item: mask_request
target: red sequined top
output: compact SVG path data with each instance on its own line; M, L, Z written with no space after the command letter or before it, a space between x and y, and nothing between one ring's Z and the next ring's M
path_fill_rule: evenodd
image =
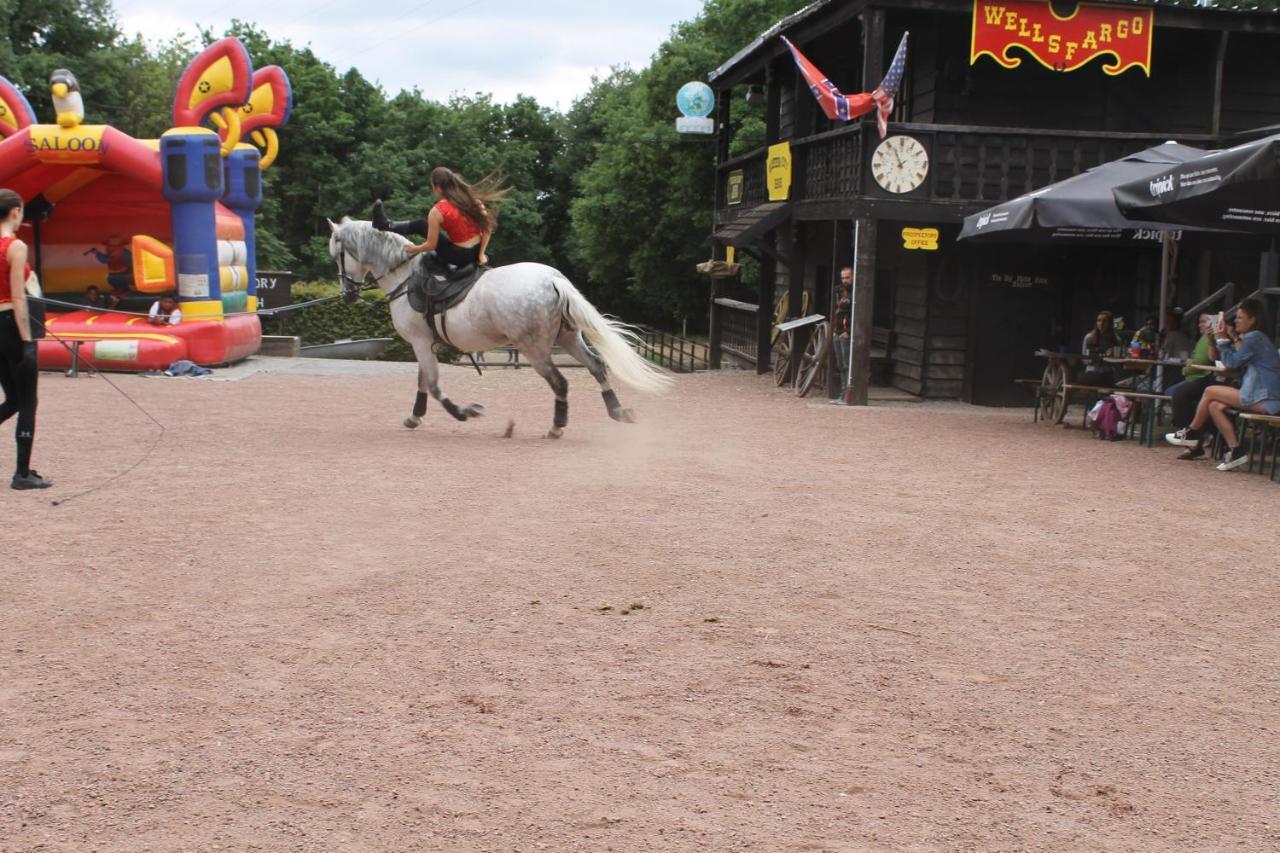
M9 270L6 268L0 276L0 304L10 303L12 297ZM0 239L0 258L7 256L8 249L16 238L12 235ZM32 271L31 267L29 263L25 266L24 273L24 279L30 276Z
M442 229L448 237L449 241L455 244L463 244L484 233L484 229L479 226L453 204L447 200L441 200L435 206L442 216Z

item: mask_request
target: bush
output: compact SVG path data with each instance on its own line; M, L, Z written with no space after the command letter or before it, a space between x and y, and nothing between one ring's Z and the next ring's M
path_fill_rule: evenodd
M412 348L398 336L393 326L384 293L376 288L361 293L358 301L352 305L337 299L282 315L283 320L264 320L264 331L300 337L303 346L330 343L342 339L388 337L394 339L379 360L402 361L416 361ZM339 284L331 282L310 282L293 285L291 303L296 304L339 295ZM437 344L437 356L442 362L455 363L462 354L442 344Z

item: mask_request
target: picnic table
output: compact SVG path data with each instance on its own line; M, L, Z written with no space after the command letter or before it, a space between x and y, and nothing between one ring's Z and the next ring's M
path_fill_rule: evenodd
M1074 367L1090 358L1079 352L1058 352L1042 349L1035 354L1046 359L1047 364L1037 389L1036 419L1051 425L1060 424L1065 418L1073 394L1085 394L1100 398L1110 394L1123 394L1141 408L1142 417L1140 439L1147 447L1154 443L1156 412L1159 403L1169 400L1167 396L1154 390L1153 383L1148 391L1116 385L1088 385L1070 382ZM1108 356L1101 360L1134 375L1133 380L1144 374L1153 379L1158 367L1182 367L1186 362L1166 359L1143 359L1130 356Z

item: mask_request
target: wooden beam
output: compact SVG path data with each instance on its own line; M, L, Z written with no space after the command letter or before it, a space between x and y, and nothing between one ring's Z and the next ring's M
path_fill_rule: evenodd
M884 64L885 12L883 8L868 8L862 16L863 28L862 38L863 50L862 85L864 91L869 91L879 83L883 76Z
M721 281L713 277L711 281L711 296L708 349L709 370L719 370L722 362L723 319L724 317L723 310L717 301L720 295Z
M797 319L802 316L805 266L805 239L804 226L793 221L785 230L787 235L783 241L788 255L793 261L788 268L788 319ZM801 361L800 354L808 342L810 329L796 329L795 340L797 351L793 356L787 377L789 381L794 381Z
M717 152L716 157L717 169L728 161L732 142L731 110L732 90L725 90L719 94L719 101L717 105ZM716 183L716 210L725 207L725 185L721 178L721 173L717 170Z
M767 255L761 265L760 278L757 297L756 334L756 371L760 376L771 372L772 326L774 313L773 296L776 290L777 267L776 254L769 245ZM770 235L761 245L766 247L768 241L774 238Z
M766 144L770 145L778 142L780 137L781 77L778 72L778 62L775 60L770 62L766 70L766 115L765 119L766 129Z
M762 263L767 259L772 263L779 264L790 269L791 265L789 256L783 253L780 247L770 245L767 238L755 244L753 249L739 248L738 250Z
M1227 52L1229 33L1224 31L1219 34L1219 38L1215 60L1214 70L1212 100L1212 109L1210 123L1210 133L1214 136L1220 135L1225 57Z

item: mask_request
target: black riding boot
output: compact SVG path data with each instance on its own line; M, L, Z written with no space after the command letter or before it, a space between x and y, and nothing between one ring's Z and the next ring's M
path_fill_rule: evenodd
M383 207L383 200L379 199L374 202L372 213L372 223L375 230L388 231L408 236L416 235L426 238L428 225L425 218L414 220L395 221L387 219Z

